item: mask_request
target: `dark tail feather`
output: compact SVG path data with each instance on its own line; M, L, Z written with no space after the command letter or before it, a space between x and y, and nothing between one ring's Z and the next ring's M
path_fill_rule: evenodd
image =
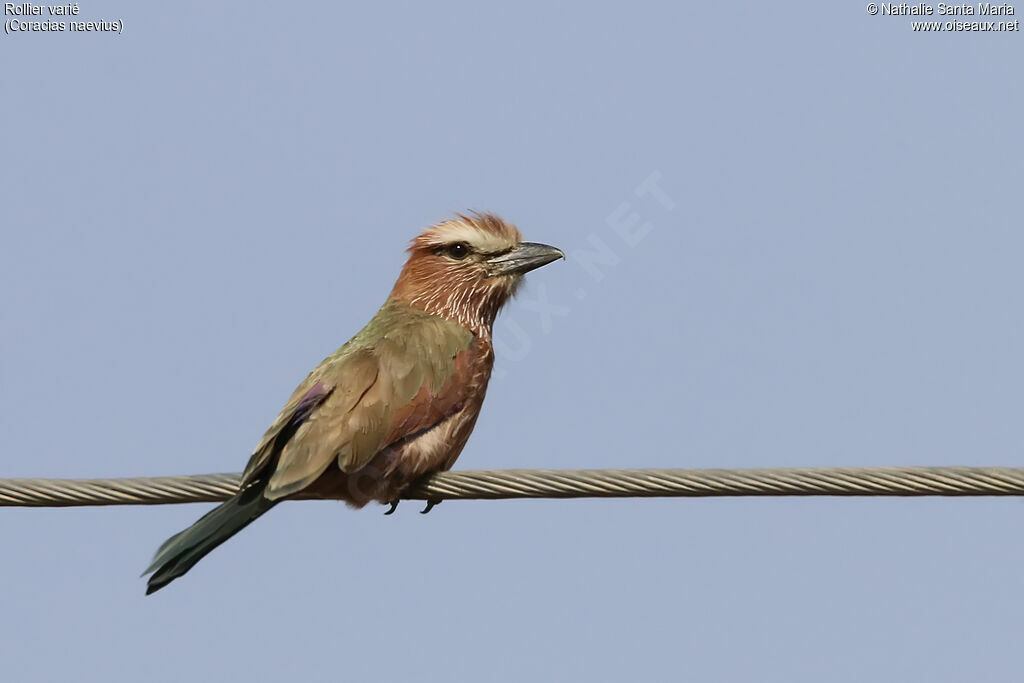
M263 497L261 490L251 487L229 499L202 517L189 527L166 540L159 548L152 562L143 575L155 572L148 582L146 594L151 594L184 574L206 555L274 506L277 501L270 501Z

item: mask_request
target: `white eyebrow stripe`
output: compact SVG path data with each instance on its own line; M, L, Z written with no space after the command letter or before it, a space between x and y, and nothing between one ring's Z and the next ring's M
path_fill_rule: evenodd
M424 241L428 244L436 246L458 242L465 242L478 252L491 253L505 251L515 246L515 242L505 237L460 221L450 221L433 226L424 236Z

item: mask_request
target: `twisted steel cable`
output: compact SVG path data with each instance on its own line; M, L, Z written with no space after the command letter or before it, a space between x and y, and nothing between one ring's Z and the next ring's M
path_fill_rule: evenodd
M867 468L680 469L503 470L456 471L437 474L408 490L402 498L416 500L624 497L793 496L1024 496L1024 468L978 467L879 467ZM0 506L52 507L111 505L147 505L222 501L236 492L240 474L233 474L97 479L0 479Z

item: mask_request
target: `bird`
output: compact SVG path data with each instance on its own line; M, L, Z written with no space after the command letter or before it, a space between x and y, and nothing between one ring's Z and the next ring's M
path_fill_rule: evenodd
M391 505L392 513L403 491L419 479L451 468L467 443L483 403L494 360L492 330L497 313L516 292L527 272L566 257L562 250L545 244L524 242L518 228L493 213L459 213L424 230L409 243L407 260L387 300L361 331L317 365L298 386L253 451L234 495L161 545L143 576L150 574L145 591L150 595L189 571L202 558L283 500L299 496L340 499L356 509L373 502Z

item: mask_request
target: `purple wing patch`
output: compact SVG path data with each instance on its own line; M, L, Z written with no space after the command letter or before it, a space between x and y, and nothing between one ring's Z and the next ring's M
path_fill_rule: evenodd
M311 415L313 411L329 397L333 391L334 387L328 387L322 380L316 382L307 392L300 401L296 407L285 429L293 430L297 428Z
M242 483L243 488L253 483L267 468L276 462L276 458L284 447L295 435L304 422L308 420L317 408L324 403L333 392L334 387L318 380L302 397L286 420L276 431L269 431L261 444L253 454L243 474Z

